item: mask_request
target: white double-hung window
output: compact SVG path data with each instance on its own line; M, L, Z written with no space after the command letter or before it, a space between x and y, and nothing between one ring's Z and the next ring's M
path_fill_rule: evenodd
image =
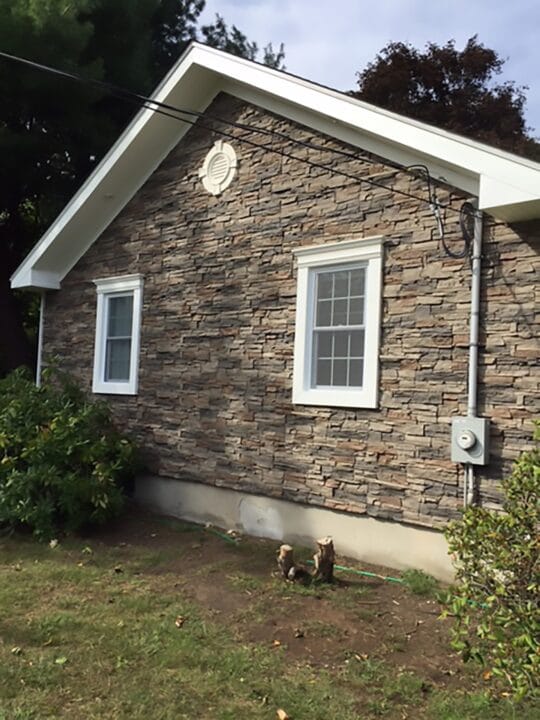
M137 391L143 280L141 275L130 275L95 280L97 295L97 306L93 385L93 391L97 393L124 394L135 395Z
M372 408L377 407L379 337L380 331L382 257L382 237L341 241L297 249L298 277L293 385L293 402L299 404Z

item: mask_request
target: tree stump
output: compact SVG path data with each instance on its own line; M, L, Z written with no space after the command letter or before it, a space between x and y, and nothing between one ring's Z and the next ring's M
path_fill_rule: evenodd
M282 544L279 549L278 553L277 562L279 567L282 574L285 579L291 579L290 576L292 570L294 573L294 568L293 547L287 544Z
M314 574L314 578L329 583L333 581L333 573L335 557L333 541L330 536L317 540L318 550L314 557L314 563L315 569Z

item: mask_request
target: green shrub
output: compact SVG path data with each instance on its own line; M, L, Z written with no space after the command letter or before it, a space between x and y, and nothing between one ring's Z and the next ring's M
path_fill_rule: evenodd
M477 507L468 508L460 521L452 522L447 531L450 552L456 557L457 583L448 599L448 614L455 615L454 645L466 659L479 660L496 677L503 678L517 697L537 693L540 674L540 616L539 612L540 582L539 548L540 508L539 502L540 480L540 451L537 442L533 449L523 453L514 468L513 473L501 483L504 494L504 512L497 512ZM534 440L539 440L538 424Z
M134 472L135 452L133 444L114 429L107 405L102 402L90 402L70 380L56 372L46 373L42 386L37 389L27 371L18 370L0 381L0 527L27 526L39 539L49 539L64 531L74 531L87 525L104 523L120 512L124 497L123 486Z

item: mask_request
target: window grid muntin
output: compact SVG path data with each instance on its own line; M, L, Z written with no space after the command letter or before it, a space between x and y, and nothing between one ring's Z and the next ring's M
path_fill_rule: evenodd
M333 267L313 268L314 280L312 294L314 309L313 313L312 340L311 388L328 389L340 387L352 389L361 389L364 383L363 378L365 363L365 319L367 268L367 263L363 262ZM334 305L336 300L340 301L347 300L346 320L350 320L351 314L351 300L361 300L361 308L362 324L332 324L335 318ZM348 333L347 348L350 354L353 331L361 333L361 339L362 355L334 356L335 340L336 335L342 333ZM328 357L318 357L319 339L323 333L332 333L332 355ZM319 313L319 304L321 302L331 302L330 325L318 325ZM330 385L317 383L319 372L319 361L330 361ZM346 384L334 384L336 361L346 361ZM335 295L336 283L336 276L347 272L347 296ZM320 286L321 278L328 275L332 276L332 284L331 295L326 297L320 297ZM349 385L352 361L360 362L360 369L361 381L359 385ZM351 296L352 278L352 273L356 270L362 270L360 286L364 292Z

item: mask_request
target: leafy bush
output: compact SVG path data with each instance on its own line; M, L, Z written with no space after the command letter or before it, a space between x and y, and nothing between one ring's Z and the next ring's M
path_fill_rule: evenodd
M537 693L540 674L540 615L539 611L540 583L539 550L540 508L539 500L540 482L540 451L537 442L532 449L522 454L510 476L503 481L504 512L496 512L477 507L468 508L460 521L453 522L446 531L450 550L456 558L457 584L449 598L448 614L455 614L454 645L462 654L464 658L477 660L489 668L487 672L504 679L517 696ZM538 423L534 439L538 442L540 427Z
M135 452L133 444L114 429L107 405L101 402L90 402L70 380L56 372L48 372L40 389L35 386L28 372L20 369L0 381L0 527L27 526L39 539L50 539L62 531L74 531L88 524L101 524L118 514L123 504L123 486L134 472Z

